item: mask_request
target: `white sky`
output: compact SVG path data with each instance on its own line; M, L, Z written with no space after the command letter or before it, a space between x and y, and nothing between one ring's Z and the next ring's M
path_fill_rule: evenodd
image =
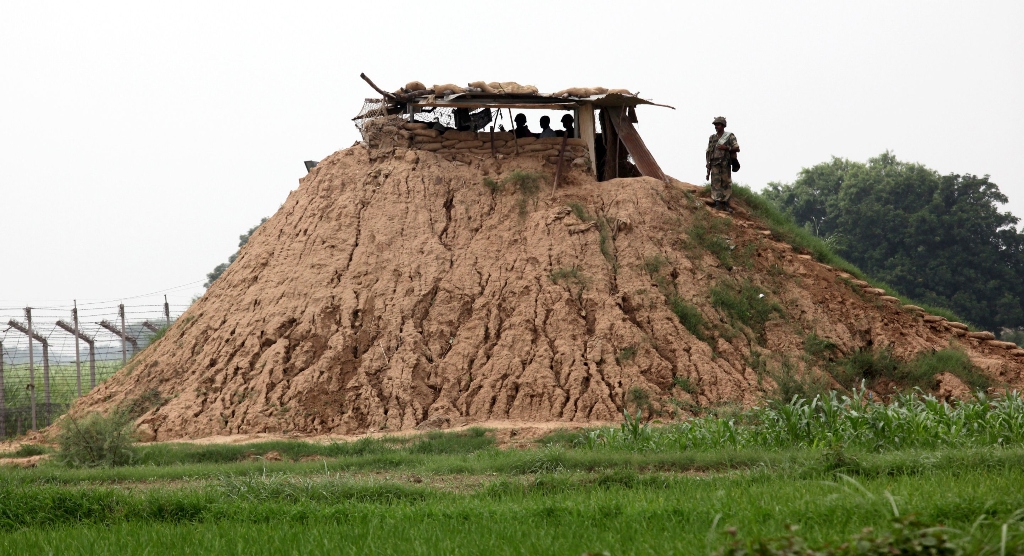
M236 250L237 236L277 209L304 172L302 160L321 159L359 139L350 119L373 92L357 77L362 70L388 91L414 79L427 83L514 80L549 92L571 86L625 87L678 110L641 106L639 130L666 172L685 181L703 183L703 153L713 116L726 115L741 144L743 169L734 178L758 189L770 181L792 181L800 169L838 156L863 161L890 148L902 160L922 163L941 172L989 174L1010 199L1008 210L1024 217L1024 100L1024 3L1018 1L696 2L409 2L237 3L57 2L0 0L0 259L0 307L88 300L116 300L180 286L172 294L185 299L200 291L206 273Z

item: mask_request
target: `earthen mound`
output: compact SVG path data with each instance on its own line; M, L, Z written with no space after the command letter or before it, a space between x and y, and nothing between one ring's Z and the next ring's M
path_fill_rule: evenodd
M788 361L802 370L808 333L830 342L840 354L871 346L890 346L899 358L957 343L999 381L1020 384L1022 364L1006 350L869 293L836 271L794 251L741 212L726 218L715 214L696 198L694 186L642 177L597 182L581 169L567 164L557 191L552 191L553 165L539 158L502 159L480 154L453 161L433 153L398 150L390 157L355 146L329 156L301 181L278 212L255 232L234 263L159 341L137 356L130 365L77 403L73 411L107 410L121 403L143 408L139 423L156 439L268 432L315 434L444 427L488 420L587 422L618 420L630 402L666 417L724 402L753 405L776 387L771 370ZM763 292L772 304L761 320L739 318L711 298L731 292L740 297L752 291Z

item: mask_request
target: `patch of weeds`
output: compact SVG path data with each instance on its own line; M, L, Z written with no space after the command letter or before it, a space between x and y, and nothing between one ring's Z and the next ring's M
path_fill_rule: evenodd
M768 374L767 360L761 352L753 350L750 353L747 363L753 369L759 383L760 384L764 376Z
M577 300L581 301L583 292L587 286L589 282L587 278L582 272L579 266L575 265L571 267L555 269L550 275L550 279L555 283L567 287Z
M771 375L777 386L772 397L775 401L785 404L790 402L794 397L807 400L826 395L830 388L826 377L809 372L801 374L797 366L788 359L784 359L778 370Z
M33 444L21 444L18 449L2 456L2 457L13 458L19 458L30 457L47 454L52 452L51 449L45 446Z
M644 259L643 267L645 272L646 272L653 278L657 279L660 275L661 270L669 264L667 258L662 255L654 255Z
M514 170L501 180L500 185L505 186L512 186L519 192L519 198L517 205L520 216L525 216L528 211L530 201L536 203L540 188L545 179L542 173L521 170Z
M574 215L580 220L584 222L589 222L595 220L589 214L583 205L579 203L569 203L568 205Z
M974 391L985 389L993 385L993 381L982 373L979 368L974 365L967 354L957 349L949 348L932 352L923 352L917 355L908 365L914 370L909 374L916 376L932 378L943 372L948 372L956 376Z
M618 265L614 250L614 239L615 231L610 223L608 218L600 215L597 219L599 234L599 247L601 252L604 257L612 266L614 274L618 272Z
M653 411L650 395L646 390L638 386L633 386L627 391L625 402L627 406L632 406L638 415L642 412L647 412L648 415L652 415Z
M755 334L759 342L763 342L765 330L765 325L771 318L774 313L783 314L781 306L770 300L766 292L748 280L744 280L741 284L733 281L721 281L711 289L711 304L725 313L731 320L740 322L751 329Z
M693 395L698 392L698 388L693 383L689 377L675 375L672 380L673 386L679 387L680 389L689 394Z
M616 356L616 362L621 365L622 363L633 360L637 352L637 347L634 345L623 347Z
M151 388L140 395L126 400L120 404L119 410L125 413L129 418L133 420L141 416L150 410L160 406L166 401L160 394L158 388Z
M931 352L920 352L914 359L904 362L894 357L889 347L874 351L868 350L859 350L847 357L836 361L831 368L832 374L840 384L849 389L859 386L862 381L869 387L874 387L881 380L889 380L904 388L920 388L924 390L932 390L936 385L936 375L946 371L953 374L974 390L983 389L992 385L992 381L973 365L965 352L949 348Z
M878 350L859 349L845 358L835 361L831 368L831 373L837 382L849 390L859 386L863 380L869 387L875 385L878 380L883 378L892 379L901 373L902 363L893 356L890 348L885 348Z
M707 342L708 339L705 333L706 324L702 315L696 306L689 303L684 299L676 294L669 294L667 298L671 311L676 315L682 325L694 336L702 341Z
M501 192L503 188L502 184L489 177L485 177L482 182L484 187L486 188L493 194Z
M106 467L130 465L135 456L133 419L123 411L116 411L108 416L97 413L90 414L79 420L69 415L60 421L57 437L58 450L57 460L71 467Z
M687 228L687 234L694 245L711 253L719 260L726 269L732 269L732 251L733 247L723 235L730 229L730 219L714 216L707 211L699 211L694 214L691 225Z
M814 358L827 358L832 356L838 349L836 344L824 338L818 336L815 332L810 332L804 339L803 345L805 353Z

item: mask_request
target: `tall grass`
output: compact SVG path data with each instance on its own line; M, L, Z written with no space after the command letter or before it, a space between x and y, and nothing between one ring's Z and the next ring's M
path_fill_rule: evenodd
M798 447L815 447L844 446L878 451L912 448L942 448L972 446L1024 446L1024 401L1016 391L998 399L979 394L976 401L950 404L920 393L899 394L889 405L868 399L864 390L857 390L853 396L841 396L834 392L808 400L797 398L783 404L774 404L742 413L736 418L704 417L662 427L644 426L649 430L637 432L629 417L620 428L601 428L581 435L577 444L592 448L602 447L648 451L678 451L756 448L777 450Z

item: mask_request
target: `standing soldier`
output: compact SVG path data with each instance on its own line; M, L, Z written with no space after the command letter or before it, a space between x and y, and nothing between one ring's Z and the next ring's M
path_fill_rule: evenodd
M732 212L729 202L732 192L732 181L731 176L733 159L740 150L736 136L729 132L725 132L726 117L714 117L713 124L717 132L710 136L706 153L706 166L711 186L714 208L728 212Z

